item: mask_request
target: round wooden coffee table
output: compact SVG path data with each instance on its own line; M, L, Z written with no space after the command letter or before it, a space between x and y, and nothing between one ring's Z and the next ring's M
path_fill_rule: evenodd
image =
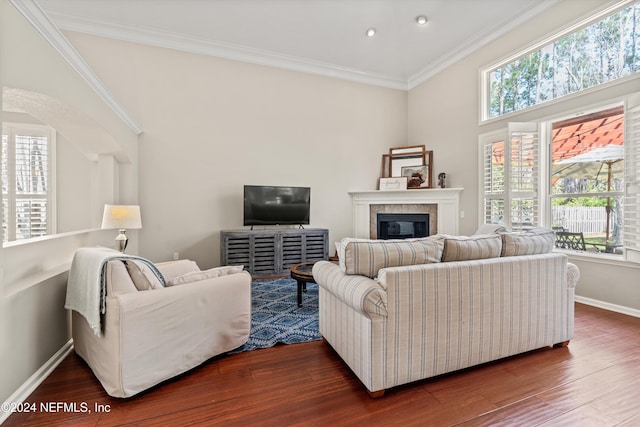
M291 278L297 280L297 302L299 307L303 306L302 305L302 292L305 291L306 293L306 283L316 283L313 277L312 273L312 269L315 262L303 262L294 265L290 267L290 272Z

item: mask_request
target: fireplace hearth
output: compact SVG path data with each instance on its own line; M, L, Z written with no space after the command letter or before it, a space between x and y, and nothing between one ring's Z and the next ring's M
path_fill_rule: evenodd
M429 236L429 214L411 213L377 213L377 238L382 240L393 239L401 239L425 237Z

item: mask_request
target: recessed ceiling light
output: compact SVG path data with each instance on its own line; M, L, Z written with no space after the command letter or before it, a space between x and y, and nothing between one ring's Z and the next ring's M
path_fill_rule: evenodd
M366 34L368 37L372 37L375 36L376 32L376 29L372 27L368 29L367 28Z
M416 21L418 24L419 25L425 25L427 22L427 17L423 15L421 15L416 17Z

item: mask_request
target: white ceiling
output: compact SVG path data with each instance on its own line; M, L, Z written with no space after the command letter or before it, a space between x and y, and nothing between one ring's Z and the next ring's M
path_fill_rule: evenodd
M445 67L557 2L557 0L35 0L58 28L142 43L337 77L390 87L408 89L420 83ZM425 15L428 19L426 26L418 26L415 20L418 15ZM369 27L376 27L377 36L369 38L364 34Z

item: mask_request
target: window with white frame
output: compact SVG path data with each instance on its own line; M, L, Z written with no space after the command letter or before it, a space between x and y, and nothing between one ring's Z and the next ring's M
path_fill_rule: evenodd
M506 131L495 133L481 137L482 185L483 214L485 223L491 223L505 225L508 229L519 230L529 229L540 225L540 149L538 125L529 123L511 123Z
M54 225L51 220L53 202L52 185L52 165L55 140L55 131L46 126L3 123L2 137L2 219L3 243L11 241L20 240L43 236L53 232Z
M480 136L481 206L484 223L501 224L512 230L520 230L542 225L555 228L557 237L556 247L594 253L625 254L626 259L640 261L640 140L640 94L633 94L616 105L612 105L567 119L547 120L542 123L512 123L508 129Z
M587 250L593 248L599 251L611 253L621 252L624 235L624 220L623 216L624 196L624 107L620 105L615 107L592 112L581 116L553 122L551 140L551 172L550 179L551 224L561 236L570 237L579 241L580 245L571 249Z
M536 47L488 68L482 72L484 85L483 121L517 111L631 75L640 72L640 1L627 0L577 26L573 27L558 35L550 41L544 42Z

